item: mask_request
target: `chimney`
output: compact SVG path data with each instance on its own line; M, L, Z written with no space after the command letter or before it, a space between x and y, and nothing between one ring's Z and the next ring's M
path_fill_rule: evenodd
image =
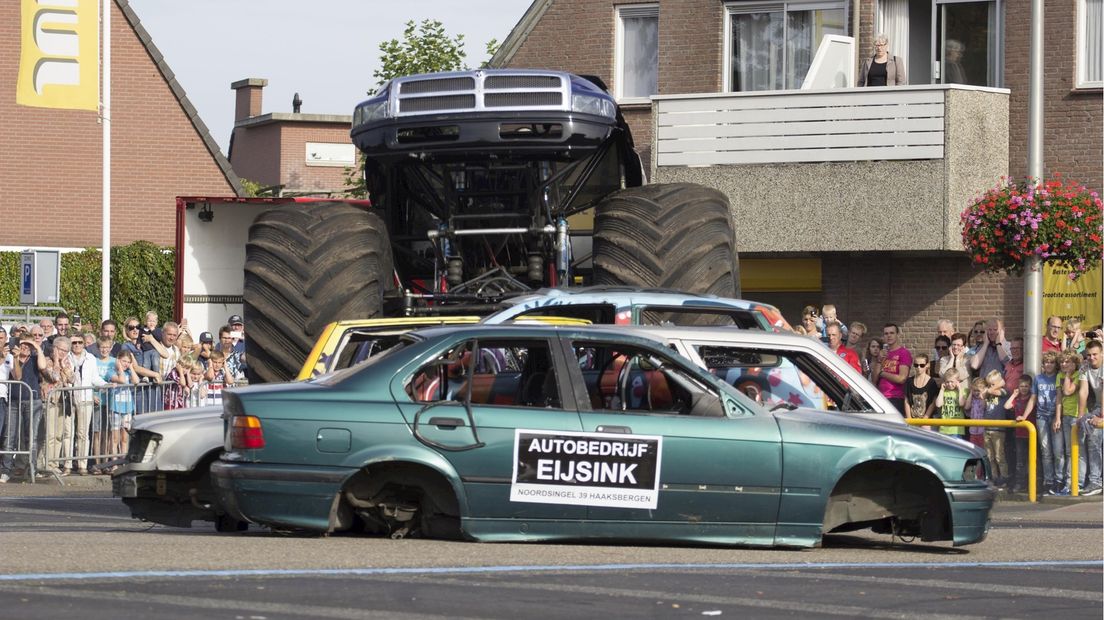
M236 91L235 122L261 115L263 89L267 84L267 80L258 78L248 78L231 83L231 89Z

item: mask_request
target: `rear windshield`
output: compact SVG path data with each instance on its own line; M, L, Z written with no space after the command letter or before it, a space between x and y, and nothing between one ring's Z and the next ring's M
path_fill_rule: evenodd
M341 383L350 377L360 373L363 370L373 366L382 360L409 346L407 342L403 341L389 348L370 357L362 362L310 379L308 382L323 385L336 385Z
M755 313L749 310L737 309L709 309L663 306L645 306L641 312L640 324L645 325L688 326L731 326L743 329L762 329Z

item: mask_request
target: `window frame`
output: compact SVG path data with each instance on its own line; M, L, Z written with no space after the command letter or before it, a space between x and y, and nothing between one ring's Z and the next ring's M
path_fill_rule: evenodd
M786 14L791 11L803 11L833 9L844 10L844 22L848 25L851 18L851 3L844 0L809 0L792 2L784 0L777 1L747 2L729 0L724 2L724 13L722 23L722 92L773 92L771 91L733 91L732 86L732 19L734 15L774 11L780 11L783 16L783 35L782 48L785 55L786 31ZM785 72L786 61L783 57L782 66ZM792 89L785 88L781 90L800 90L800 86ZM811 52L815 56L816 50Z
M1100 80L1088 80L1086 76L1087 58L1086 60L1087 30L1088 25L1086 20L1087 8L1087 0L1077 0L1076 10L1075 59L1075 89L1099 89L1104 88L1104 65L1101 69L1102 73ZM1104 36L1104 25L1102 28L1101 36Z
M644 103L650 103L650 96L625 96L624 91L624 68L625 52L624 48L625 38L624 19L629 18L654 17L658 24L660 8L658 3L642 3L636 4L616 5L615 10L615 27L614 90L614 96L618 102L623 104ZM658 89L658 61L655 68L656 74L657 91ZM659 41L657 36L657 59Z

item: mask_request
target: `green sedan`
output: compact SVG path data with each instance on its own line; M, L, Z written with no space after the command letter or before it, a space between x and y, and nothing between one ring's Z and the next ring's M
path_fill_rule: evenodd
M278 530L318 532L353 531L399 538L411 536L489 541L576 540L663 540L718 544L807 547L819 545L824 534L870 528L879 533L966 545L985 538L995 493L987 480L985 452L957 439L915 428L809 410L769 411L661 344L608 327L478 326L431 328L407 335L403 343L355 367L301 383L255 386L233 390L224 396L225 453L211 468L222 504L238 518Z

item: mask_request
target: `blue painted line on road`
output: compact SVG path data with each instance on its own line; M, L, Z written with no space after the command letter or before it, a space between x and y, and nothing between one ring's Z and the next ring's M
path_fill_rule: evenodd
M1016 562L922 562L888 563L688 563L673 564L657 563L578 565L517 565L462 567L399 567L320 569L236 569L92 572L78 573L32 573L0 575L0 582L122 579L147 578L193 578L281 576L351 576L482 574L521 572L605 572L611 571L672 569L683 570L707 569L738 570L793 570L939 568L1037 568L1060 567L1104 567L1104 561L1020 561Z

